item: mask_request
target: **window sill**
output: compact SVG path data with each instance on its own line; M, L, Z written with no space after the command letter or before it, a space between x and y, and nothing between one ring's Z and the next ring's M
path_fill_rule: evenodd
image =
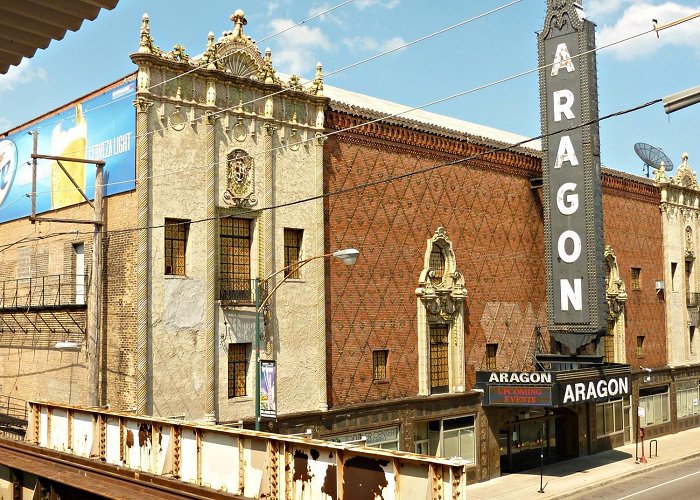
M178 279L187 280L192 279L192 278L186 275L163 275L165 280L174 279Z
M382 379L373 379L373 381L372 382L376 384L387 384L391 381L390 380L389 378L384 378Z
M243 402L250 402L254 400L253 396L249 396L248 395L244 396L240 396L228 397L227 400L229 402L236 402L234 403Z

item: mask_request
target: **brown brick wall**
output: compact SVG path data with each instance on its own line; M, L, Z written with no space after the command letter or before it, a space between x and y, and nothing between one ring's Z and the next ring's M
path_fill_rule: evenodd
M545 304L543 228L539 205L530 188L530 171L498 165L481 159L331 196L327 202L329 250L354 246L362 252L356 265L349 270L330 263L328 356L330 403L339 405L417 395L417 300L415 291L424 262L427 241L439 226L445 227L454 249L458 269L464 274L467 291L465 322L465 345L469 383L473 384L473 371L485 368L485 343L499 343L497 363L501 370L531 369L535 326L545 324ZM457 157L425 149L345 136L334 136L325 147L326 190L330 192L385 179L449 161ZM389 349L388 382L372 382L372 349Z
M370 135L379 135L377 126L369 133L339 134L329 139L325 148L326 192L349 190L326 199L328 251L352 246L362 251L357 263L351 270L329 263L329 320L327 338L329 402L335 406L417 395L417 305L415 293L427 242L439 226L445 227L454 247L458 269L463 273L468 293L465 318L465 353L468 384L473 384L474 371L485 369L486 343L498 343L497 370L532 370L537 326L542 326L542 351L549 352L546 312L543 229L540 193L532 190L528 179L539 176L539 160L525 155L514 158L499 154L496 161L474 160L387 182L380 181L455 159L441 138L442 152L408 145L422 141L389 142ZM612 244L628 291L627 314L627 358L632 365L657 366L665 364L664 307L654 288L654 280L662 277L661 222L658 207L658 190L643 181L618 178L606 172L604 183L605 244ZM389 381L372 382L372 349L389 349ZM642 267L642 291L630 291L630 267ZM636 335L646 335L644 360L636 359ZM406 138L385 125L384 136ZM343 119L331 115L329 123L342 123Z
M633 186L629 185L618 188L604 187L603 201L604 215L604 240L606 245L612 245L628 297L625 307L626 323L625 322L627 362L635 369L641 364L646 367L657 367L666 365L666 339L663 295L655 291L655 280L663 278L662 222L659 207L659 194L655 188L647 195L638 195L633 192ZM631 268L641 268L641 290L631 290ZM644 345L644 358L637 358L637 336L645 336Z

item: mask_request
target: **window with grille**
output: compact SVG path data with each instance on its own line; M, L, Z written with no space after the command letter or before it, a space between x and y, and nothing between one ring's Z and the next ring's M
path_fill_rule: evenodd
M631 288L634 290L641 290L641 268L631 268Z
M292 278L299 278L301 277L299 268L297 266L300 260L302 239L303 235L303 230L297 229L292 229L284 228L284 264L285 268L290 267L285 272L285 276Z
M231 398L246 396L246 379L251 343L231 343L228 347L228 397Z
M449 387L449 361L448 357L449 333L447 325L430 325L430 384L431 394L447 392Z
M430 256L429 262L429 266L433 273L431 276L431 282L435 285L441 283L444 275L445 269L445 257L441 249L437 246L433 246Z
M248 219L227 217L221 217L220 222L220 300L252 301L251 288L251 232L252 221Z
M190 220L169 219L165 218L165 269L164 271L166 275L175 275L184 276L186 273L186 249L188 237Z
M644 355L644 350L643 346L644 340L644 336L637 336L637 357L643 357Z
M486 361L487 369L492 370L496 370L496 357L498 346L498 344L492 343L486 345Z
M387 368L388 350L374 350L373 353L373 379L378 380L387 379Z

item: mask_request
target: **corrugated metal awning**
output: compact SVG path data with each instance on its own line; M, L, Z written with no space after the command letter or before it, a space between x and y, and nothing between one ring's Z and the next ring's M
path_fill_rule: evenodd
M10 66L17 66L24 57L31 58L39 48L46 48L52 40L61 40L65 35L66 31L77 31L85 19L94 20L103 8L111 10L116 6L119 0L0 0L0 74L6 74Z

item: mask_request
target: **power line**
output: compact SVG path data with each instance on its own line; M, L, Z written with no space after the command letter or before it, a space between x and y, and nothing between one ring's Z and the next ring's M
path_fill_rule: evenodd
M548 63L484 84L444 97L414 107L410 107L404 110L359 123L346 128L323 134L317 137L325 138L385 120L389 118L393 118L467 95L532 74L551 67L554 63ZM655 28L650 29L580 53L571 58L574 59L611 47L654 32ZM127 181L120 181L121 183L158 178L203 167L199 165L177 170L173 170L141 179L131 179ZM244 157L256 159L264 155L272 153L285 148L290 145L280 145L253 155ZM511 5L515 2L510 3L471 19L473 20ZM300 140L295 143L300 145L318 138L314 137L304 140ZM148 134L167 130L167 126L147 133ZM284 89L269 95L274 96L287 90ZM470 20L468 20L449 27L451 29ZM227 160L221 160L213 164L218 165ZM232 108L217 111L216 115ZM257 102L258 98L245 104ZM428 39L423 37L417 40ZM449 28L444 28L441 33ZM689 20L685 18L682 22ZM407 45L414 43L410 41Z
M401 45L362 60L329 72L324 75L324 79L378 58L406 48L444 33L492 14L509 7L524 0L513 0L506 4L465 20ZM278 91L241 103L219 110L210 115L215 116L233 110L239 106L247 106L268 98L276 96L289 91L289 88L283 88ZM163 127L149 131L144 134L134 134L131 138L135 142L137 138L168 130L169 127ZM97 106L91 110L94 110L110 105L118 100L135 95L131 93L121 98L114 100L101 106ZM201 116L184 122L184 124L194 123L202 120L205 116ZM312 79L302 79L299 84L303 86L313 83ZM172 78L169 81L183 75L196 71L202 68L193 68L187 72ZM76 150L65 154L75 154L84 152L86 150ZM66 120L72 117L65 117L67 118L49 123L52 125ZM159 84L149 87L149 90L159 85ZM345 4L346 2L335 7L336 8ZM323 13L333 10L334 9L329 9ZM303 21L297 24L302 24L307 21Z
M635 112L663 101L659 98L633 107L611 113L584 123L546 134L542 134L521 140L517 142L502 146L489 148L484 151L465 157L429 166L424 168L346 188L339 189L335 191L261 208L238 211L236 214L203 218L183 222L190 224L195 224L223 218L260 213L260 212L279 209L334 196L345 194L353 191L360 190L377 185L384 184L426 173L449 166L453 166L501 152L509 151L530 142L538 140L554 135L582 128L612 118ZM103 231L103 234L119 234L166 227L165 223L139 228L128 228ZM91 231L71 231L66 234L91 234ZM184 223L166 224L171 226Z
M355 0L346 0L338 4L281 30L264 37L255 43L258 44L273 38L333 11L348 4ZM163 85L180 77L196 72L201 67L195 67L166 80L153 85L148 88L150 90ZM109 102L86 111L86 114L92 111L111 105L124 99L132 97L136 93L128 93ZM73 115L51 122L47 122L37 129L42 129L62 122L75 117L77 115ZM217 62L228 56L223 56L212 61ZM72 154L85 151L70 152Z

